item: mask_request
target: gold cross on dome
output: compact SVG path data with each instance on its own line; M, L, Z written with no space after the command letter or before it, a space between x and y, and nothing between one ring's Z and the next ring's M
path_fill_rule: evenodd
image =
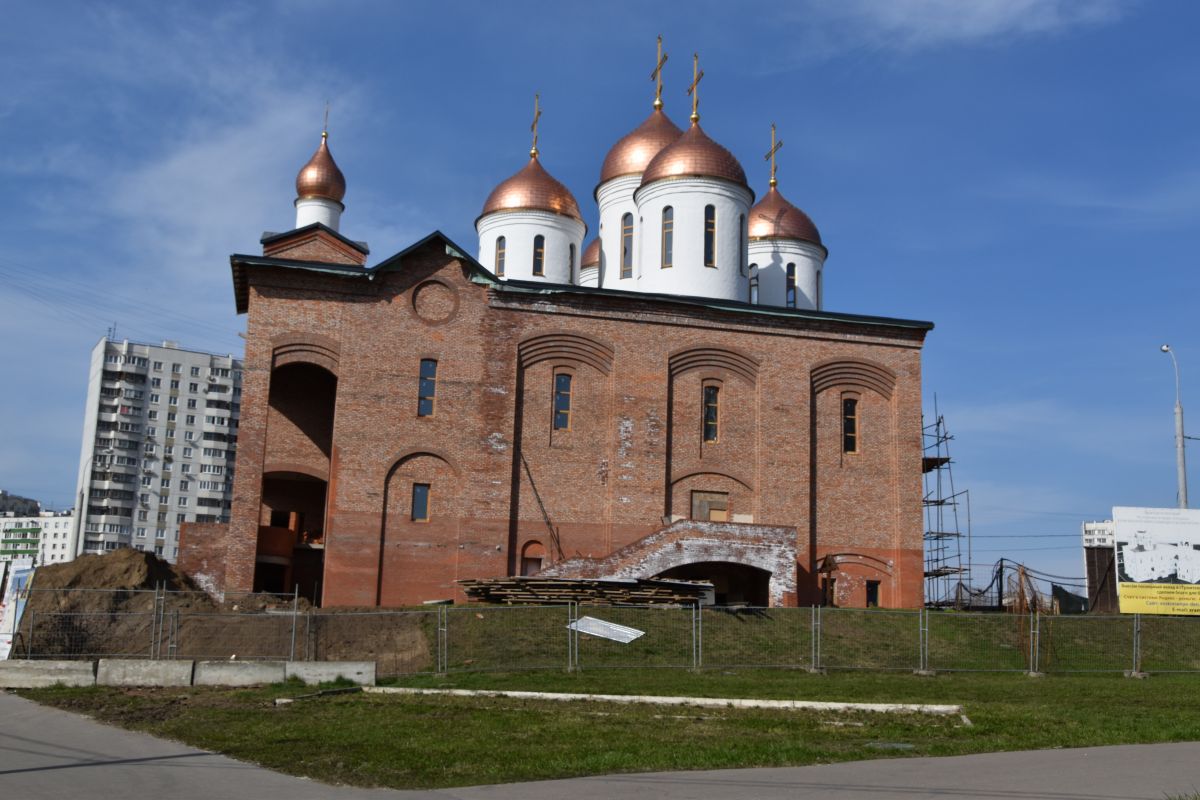
M769 185L773 187L777 185L776 172L776 153L780 150L783 145L783 140L776 141L776 127L774 123L771 124L771 138L772 144L771 148L763 158L770 161L770 176Z
M540 105L540 94L535 94L535 111L531 125L532 139L532 146L530 152L531 157L536 158L538 154L538 149L537 145L538 139L538 125L541 114Z
M654 109L661 109L663 105L662 98L662 70L668 59L668 55L663 52L662 43L662 35L657 36L657 60L656 65L650 76L656 83L656 94L654 104Z
M328 120L329 116L330 104L328 100L327 100L324 111L324 115L322 135L323 138L327 137L328 129Z
M705 76L703 70L699 70L698 63L698 54L694 53L693 64L693 80L687 90L687 94L692 97L692 113L690 118L693 123L698 122L699 118L698 109L698 86L701 79Z

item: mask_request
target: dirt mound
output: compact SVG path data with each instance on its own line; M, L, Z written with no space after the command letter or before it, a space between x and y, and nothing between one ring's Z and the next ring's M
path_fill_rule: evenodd
M134 549L125 548L98 555L82 555L70 562L39 567L35 574L28 606L37 612L88 613L151 612L155 607L154 590L160 586L171 592L189 593L179 597L187 599L188 605L215 609L216 603L199 589L197 584L171 564L149 553Z
M180 572L171 564L150 553L130 548L123 548L100 555L82 555L70 562L39 567L36 574L37 589L139 589L152 590L163 583L168 591L199 591L199 587L187 576Z

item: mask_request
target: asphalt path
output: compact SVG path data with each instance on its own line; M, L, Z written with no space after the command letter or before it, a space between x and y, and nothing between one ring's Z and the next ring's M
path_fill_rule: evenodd
M663 798L671 800L801 800L812 798L887 800L943 800L948 797L975 800L1153 800L1200 791L1200 742L1002 753L944 758L905 758L802 767L623 775L430 791L369 790L330 786L284 775L181 744L106 726L81 716L34 704L10 693L0 692L0 798L127 800L131 797L200 800L247 797L256 800L619 800L623 798Z

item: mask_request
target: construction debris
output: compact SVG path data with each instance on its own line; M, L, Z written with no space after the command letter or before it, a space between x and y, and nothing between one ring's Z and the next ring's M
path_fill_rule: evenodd
M650 579L623 580L617 579L578 579L522 577L491 579L458 580L470 600L482 603L551 605L573 602L596 605L693 605L710 602L714 592L714 586L706 581L693 581Z

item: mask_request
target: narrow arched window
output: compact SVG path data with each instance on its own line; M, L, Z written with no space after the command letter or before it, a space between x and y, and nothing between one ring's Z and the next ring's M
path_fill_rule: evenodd
M556 373L554 379L554 408L553 430L571 430L572 379L574 377L569 373Z
M544 276L545 250L545 238L542 234L534 237L532 272L533 276Z
M749 269L750 273L749 284L749 302L752 304L758 304L759 300L759 277L757 273L757 264L750 264Z
M506 241L506 237L501 236L496 239L495 254L495 274L499 277L504 277L505 271Z
M747 253L745 240L746 222L745 214L739 215L738 236L738 267L740 271L745 269ZM746 274L743 270L742 274Z
M719 435L719 386L706 384L703 388L703 441L707 443L714 443L718 441Z
M669 268L673 266L673 208L670 206L665 206L662 212L662 235L661 268Z
M816 277L816 310L823 310L823 283L822 279L823 273L819 268Z
M621 231L621 279L632 278L633 252L633 216L630 212L622 216Z
M716 210L714 205L706 205L704 211L704 246L703 250L704 266L712 268L716 267L715 255L716 235Z
M420 360L419 381L418 416L433 416L435 412L436 396L437 361L433 359L424 359Z
M797 303L796 274L796 265L793 263L788 263L786 269L786 306L789 308L795 308Z
M569 263L568 280L573 283L575 282L576 245L572 242L569 246Z
M843 452L850 454L859 453L858 399L846 397L842 401L842 420Z

